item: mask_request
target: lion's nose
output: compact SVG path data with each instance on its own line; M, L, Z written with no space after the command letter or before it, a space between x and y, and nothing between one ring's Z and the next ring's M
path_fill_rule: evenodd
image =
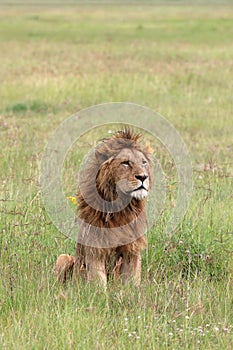
M146 180L148 177L148 175L144 175L146 174L142 175L135 175L135 178L139 180L143 183L145 179Z

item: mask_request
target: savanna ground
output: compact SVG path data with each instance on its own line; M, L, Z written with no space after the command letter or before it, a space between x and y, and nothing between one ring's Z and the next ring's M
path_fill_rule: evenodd
M229 5L138 5L96 5L12 6L2 5L0 15L0 136L0 211L1 215L0 264L0 349L233 349L233 266L232 193L233 155L232 136L233 131L232 104L233 8ZM62 252L74 253L75 243L62 235L53 225L44 208L39 185L39 164L48 138L64 119L83 108L100 103L113 101L129 101L148 106L166 117L177 129L188 146L193 164L194 187L191 204L185 218L171 238L164 234L168 216L176 199L177 185L174 179L172 161L163 155L162 147L156 146L156 155L160 160L167 177L167 203L158 223L148 234L149 245L143 256L143 277L140 289L110 284L106 292L93 285L72 283L60 288L53 276L53 267L57 256ZM84 153L92 147L96 138L102 138L107 131L99 129L97 133L87 135L65 163L64 180L68 195L74 195L77 165Z

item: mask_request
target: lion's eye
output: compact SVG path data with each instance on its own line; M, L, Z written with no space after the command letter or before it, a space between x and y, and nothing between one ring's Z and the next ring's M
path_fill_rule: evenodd
M143 159L142 161L142 165L145 166L147 165L147 161Z
M122 164L127 167L131 166L130 165L129 161L124 161L120 164Z

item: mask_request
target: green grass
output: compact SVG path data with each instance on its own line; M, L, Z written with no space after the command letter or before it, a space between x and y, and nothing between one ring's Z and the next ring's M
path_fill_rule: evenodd
M232 159L233 145L232 91L233 13L230 3L217 7L210 5L144 6L138 5L78 6L5 6L0 9L0 148L1 152L0 163L0 345L0 349L233 349L233 279L232 183L233 167ZM176 197L176 188L171 187L167 197L166 208L156 226L148 234L149 245L143 256L143 277L140 289L110 284L106 292L93 285L72 283L60 288L53 277L53 266L59 253L74 253L75 244L58 232L45 212L39 186L39 164L48 138L64 119L81 109L100 102L129 101L148 106L166 117L178 130L188 146L192 158L195 184L191 204L184 220L172 237L165 236L164 232L171 206ZM69 154L64 166L64 186L66 194L75 194L76 171L82 157L94 144L95 140L106 136L106 127L84 136ZM160 160L167 177L168 184L173 184L175 176L169 156L159 143L155 145L156 157Z

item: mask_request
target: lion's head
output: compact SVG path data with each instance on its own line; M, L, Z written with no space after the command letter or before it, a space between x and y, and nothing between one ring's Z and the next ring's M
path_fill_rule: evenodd
M99 192L105 200L110 200L114 198L118 195L123 197L126 196L138 200L142 200L147 197L150 186L150 182L151 178L150 173L150 161L146 154L141 150L139 150L134 147L124 147L116 154L112 156L101 165L97 175L97 187Z
M105 211L102 200L109 202L110 206L118 197L118 204L121 200L128 203L133 199L137 201L142 201L147 197L151 182L151 169L150 150L149 146L143 147L139 141L142 135L138 134L133 134L130 130L126 129L117 132L111 138L105 139L100 143L92 154L81 173L80 180L80 188L81 196L92 206L101 211ZM98 202L100 206L96 208Z

